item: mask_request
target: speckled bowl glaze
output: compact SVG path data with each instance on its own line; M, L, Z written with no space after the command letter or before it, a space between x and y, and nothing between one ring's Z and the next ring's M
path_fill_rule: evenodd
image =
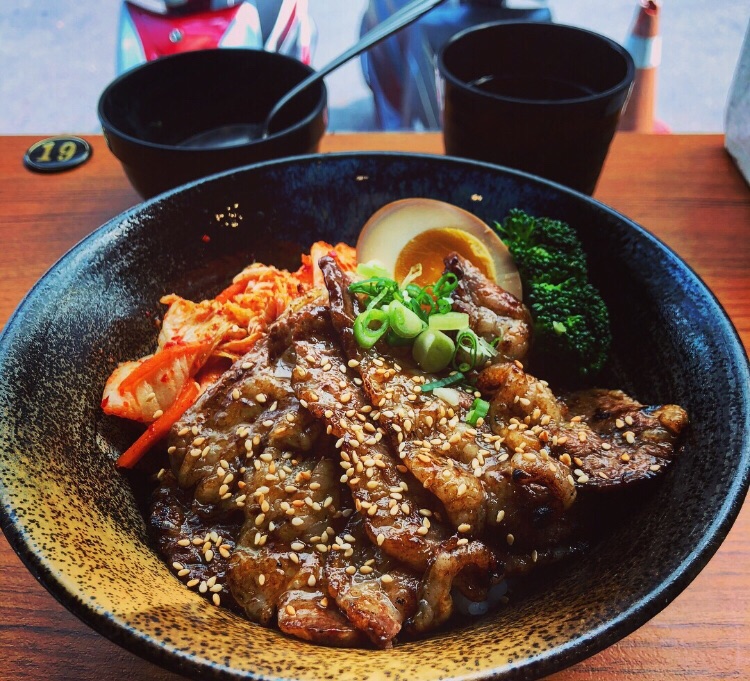
M29 568L57 599L99 632L136 653L188 676L219 679L405 681L459 679L533 679L566 667L622 638L666 606L698 573L718 547L737 515L748 485L750 423L748 362L734 329L712 294L676 255L634 223L593 200L529 176L496 167L442 157L381 154L349 154L297 158L255 166L204 180L149 201L107 223L64 256L26 297L4 331L0 345L0 494L3 532ZM296 268L299 253L316 239L353 241L366 218L385 203L411 195L447 200L491 222L514 207L563 219L578 227L591 261L592 275L613 311L615 344L611 365L599 384L624 388L646 403L675 402L686 407L692 419L680 459L646 499L628 511L628 522L616 524L585 556L570 561L503 608L470 623L388 651L327 649L285 637L211 605L183 586L148 545L146 529L130 484L113 466L116 456L138 433L132 426L104 418L98 406L104 381L118 361L137 357L154 348L160 295L173 291L194 298L215 294L250 257Z

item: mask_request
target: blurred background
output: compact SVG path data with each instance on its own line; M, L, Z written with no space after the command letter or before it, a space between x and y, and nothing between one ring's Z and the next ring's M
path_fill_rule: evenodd
M114 0L1 0L0 5L0 134L98 133L96 106L101 91L115 76L117 31L121 2ZM750 20L749 0L662 0L659 27L664 45L658 73L656 116L674 132L722 132L726 100L745 31ZM329 90L330 130L341 131L370 130L378 128L372 93L364 78L361 62L357 58L325 79ZM318 30L312 65L322 65L357 40L368 0L309 0L309 11ZM638 3L634 0L548 0L554 21L592 29L623 44L632 26Z

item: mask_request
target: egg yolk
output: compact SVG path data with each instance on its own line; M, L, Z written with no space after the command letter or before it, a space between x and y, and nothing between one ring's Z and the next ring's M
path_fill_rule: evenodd
M414 265L421 264L422 270L421 276L414 280L417 284L424 286L435 283L445 271L444 258L451 253L455 252L472 262L484 275L493 280L495 275L493 262L485 245L479 240L468 232L453 228L437 228L421 232L406 244L398 256L394 270L395 281L402 281Z

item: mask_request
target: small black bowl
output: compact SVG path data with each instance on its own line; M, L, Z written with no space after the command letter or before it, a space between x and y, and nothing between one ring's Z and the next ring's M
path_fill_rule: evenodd
M508 166L539 175L588 194L593 192L633 82L635 70L633 59L623 47L602 35L576 27L544 22L495 22L473 27L454 36L439 53L438 68L444 80L443 134L447 154Z
M314 70L297 60L280 54L250 49L216 49L183 53L146 63L120 76L103 91L98 104L98 114L108 146L121 163L133 186L145 199L199 177L251 163L318 151L318 145L327 125L327 91L322 82L312 86L293 99L273 120L267 138L250 141L244 134L248 128L261 123L276 101ZM222 141L196 143L190 140L208 131L229 133Z

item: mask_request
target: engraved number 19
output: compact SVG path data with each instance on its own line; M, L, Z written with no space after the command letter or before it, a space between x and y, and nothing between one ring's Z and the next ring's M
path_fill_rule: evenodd
M62 143L57 151L56 160L60 162L64 162L70 160L74 155L76 151L76 144L72 141L69 140ZM52 160L52 152L57 144L54 140L43 145L42 146L43 152L37 159L38 162L48 162Z

